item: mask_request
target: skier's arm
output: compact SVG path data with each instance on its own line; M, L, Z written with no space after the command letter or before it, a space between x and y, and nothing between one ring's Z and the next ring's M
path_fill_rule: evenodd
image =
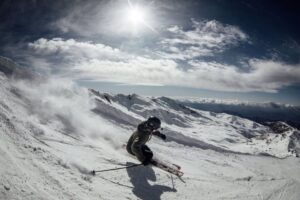
M166 135L161 133L159 132L161 131L156 131L152 132L153 135L159 137L164 140L166 140Z

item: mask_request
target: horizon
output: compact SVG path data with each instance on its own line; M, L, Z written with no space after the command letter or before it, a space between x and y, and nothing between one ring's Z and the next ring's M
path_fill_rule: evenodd
M86 1L76 1L75 5L67 1L55 1L50 5L45 1L23 1L13 2L5 0L0 3L1 32L0 45L1 43L0 55L10 58L21 65L33 68L42 73L70 79L82 86L105 92L129 94L135 93L146 96L174 96L208 98L260 103L270 102L300 106L300 31L298 9L299 3L292 1L288 2L274 1L270 3L266 1L228 1L216 0L212 1L204 0L174 1L170 0L158 1L98 1L94 0Z

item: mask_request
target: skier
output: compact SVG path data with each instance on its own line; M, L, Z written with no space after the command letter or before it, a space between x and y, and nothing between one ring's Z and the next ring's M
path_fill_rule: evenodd
M143 122L138 125L137 129L131 136L128 141L126 148L128 152L129 153L137 157L138 160L142 162L143 165L147 165L150 163L153 156L153 153L147 145L145 145L147 141L149 141L153 135L157 136L164 140L166 140L166 135L163 134L158 131L161 125L161 122L159 118L153 116L148 118L148 120Z

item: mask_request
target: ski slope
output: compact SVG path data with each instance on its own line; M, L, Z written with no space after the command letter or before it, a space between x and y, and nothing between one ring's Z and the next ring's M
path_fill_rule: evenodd
M17 71L11 66L2 62L0 77L0 199L133 199L153 200L166 199L275 199L300 199L300 160L296 157L299 146L299 132L295 129L291 129L281 134L273 132L270 128L246 119L230 115L196 110L184 106L169 98L163 97L158 98L142 97L137 95L107 94L79 87L69 80L50 78L40 78L36 74L26 71ZM88 173L92 170L109 169L139 163L135 159L128 155L122 146L126 142L138 124L152 114L162 119L163 132L168 136L166 142L154 137L147 143L157 157L180 165L184 172L183 181L155 167L145 166L100 173L93 176Z

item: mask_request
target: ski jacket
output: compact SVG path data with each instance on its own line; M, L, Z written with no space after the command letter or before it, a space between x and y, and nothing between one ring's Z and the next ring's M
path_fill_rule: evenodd
M127 151L132 154L136 156L138 160L142 162L146 159L142 151L142 146L145 145L148 140L150 140L152 130L147 126L147 122L142 122L142 123L138 125L137 129L131 136L128 141L127 146Z
M138 125L137 129L131 136L128 141L127 146L127 151L131 154L135 155L139 161L144 162L146 158L142 150L142 146L146 144L146 142L150 140L152 135L155 135L161 137L162 134L157 131L153 131L148 125L146 120Z

